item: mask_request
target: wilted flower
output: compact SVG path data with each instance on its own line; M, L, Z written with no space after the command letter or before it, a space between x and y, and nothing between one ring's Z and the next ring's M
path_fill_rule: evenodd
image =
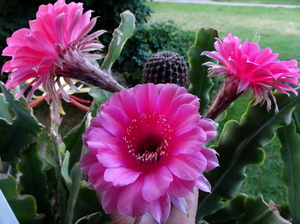
M219 115L212 111L214 110L221 112L229 106L237 97L250 91L252 91L251 99L256 99L253 105L262 104L267 102L268 111L271 107L271 102L270 97L272 98L275 104L275 110L278 111L275 96L269 87L276 89L281 93L286 94L290 94L286 91L290 91L297 94L297 90L282 82L291 83L299 87L298 79L300 76L297 72L300 70L297 66L297 60L285 61L277 61L279 54L273 54L270 48L260 50L260 47L254 43L246 41L242 44L240 39L237 37L232 37L231 32L223 40L217 39L214 45L216 51L210 52L206 51L201 54L205 55L222 63L221 65L211 62L207 62L203 64L209 67L210 76L217 76L222 74L226 75L218 97L207 116L213 119ZM210 112L215 114L209 114ZM222 109L221 107L226 107Z
M11 37L7 39L8 47L5 48L2 55L12 57L12 60L6 62L2 68L2 72L12 72L6 84L6 88L13 88L29 79L33 79L30 84L16 95L16 98L20 97L27 89L30 85L32 87L27 97L28 102L32 97L34 92L40 85L58 101L54 84L56 82L64 99L68 100L69 98L61 84L59 77L63 77L65 81L72 87L71 78L80 80L95 85L112 92L119 91L123 89L110 75L106 74L93 64L95 60L104 57L98 54L90 54L89 51L100 51L104 46L95 39L106 31L103 30L97 31L87 36L86 35L94 26L96 22L96 18L90 19L92 11L90 10L83 13L82 3L76 3L72 2L67 5L64 0L58 0L55 4L41 5L36 15L36 19L29 22L30 29L25 28L15 31Z
M185 213L187 206L184 196L192 193L194 186L209 193L211 186L202 173L218 166L218 161L214 150L206 148L203 144L209 141L215 136L216 132L211 120L202 119L198 112L199 108L199 99L195 96L188 93L185 89L174 84L160 84L156 85L149 83L113 94L107 102L100 106L100 113L92 119L89 127L83 136L84 145L90 150L82 159L81 164L82 170L88 174L90 186L98 191L103 192L102 205L106 213L118 212L125 216L137 217L149 212L158 223L163 223L168 219L172 204Z

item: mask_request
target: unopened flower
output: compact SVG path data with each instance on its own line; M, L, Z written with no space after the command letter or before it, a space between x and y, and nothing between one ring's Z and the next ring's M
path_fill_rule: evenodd
M104 57L99 54L91 54L90 51L97 51L102 50L103 45L95 39L106 31L103 30L97 31L89 35L86 34L92 30L96 22L96 18L90 19L92 11L89 10L84 13L82 3L76 3L72 2L67 5L64 0L58 0L55 4L41 5L36 15L36 19L29 22L30 29L24 28L16 31L7 41L8 46L3 51L2 55L12 57L12 60L7 61L2 68L2 72L11 72L8 80L6 84L6 88L13 88L29 79L33 79L31 83L16 95L16 98L20 97L29 87L32 87L27 96L29 102L34 92L41 84L46 92L52 94L52 98L58 99L54 85L55 82L60 88L62 97L67 100L69 99L63 88L59 77L63 77L64 80L71 85L71 79L77 79L93 85L95 85L112 92L119 91L123 88L109 75L100 70L97 66L94 65L96 59L100 59Z
M125 216L138 217L148 213L159 223L163 223L168 219L172 204L185 213L187 206L184 196L192 194L194 186L209 193L211 186L202 173L218 166L218 162L215 151L203 146L217 134L211 120L202 119L198 112L199 108L199 99L194 95L187 93L186 89L173 84L161 84L155 85L151 83L148 84L138 85L130 89L115 93L111 97L106 103L100 106L100 113L92 119L89 127L83 136L83 141L89 152L81 159L81 169L88 174L90 186L98 191L103 192L102 205L106 213L118 212Z
M209 67L210 76L217 76L225 73L225 77L219 95L207 115L208 117L213 119L225 109L238 97L250 91L252 91L251 99L256 99L253 105L262 104L267 102L267 109L270 110L271 106L271 101L270 96L273 100L275 105L275 111L278 111L275 96L270 88L273 88L277 90L281 93L289 95L288 90L296 94L297 94L297 90L285 83L290 83L299 86L299 82L298 80L300 76L298 72L300 70L297 66L297 60L285 61L277 61L279 54L273 54L270 48L260 50L260 47L254 43L246 41L241 44L241 40L235 36L233 38L230 32L223 40L217 39L214 45L216 51L210 52L206 51L201 54L221 62L218 64L211 62L207 62L203 64ZM214 111L218 111L217 115Z

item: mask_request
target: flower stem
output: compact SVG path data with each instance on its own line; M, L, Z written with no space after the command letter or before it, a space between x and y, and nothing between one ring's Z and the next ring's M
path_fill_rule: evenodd
M91 85L95 86L113 93L118 92L126 88L121 85L109 74L102 70L91 62L90 60L80 53L74 49L74 51L70 51L68 55L64 55L61 60L65 62L64 63L63 70L57 70L55 74L65 77L79 80Z
M231 77L225 77L224 81L221 86L220 90L217 96L212 105L205 116L205 118L209 118L213 120L214 120L224 111L230 106L230 104L240 96L243 95L244 91L237 93L238 82L233 81Z

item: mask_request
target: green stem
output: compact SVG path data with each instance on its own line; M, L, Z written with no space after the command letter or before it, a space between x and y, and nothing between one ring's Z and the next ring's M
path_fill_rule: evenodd
M58 131L60 124L60 107L57 103L53 101L50 106L50 115L51 119L50 134L53 146L54 159L55 161L56 166L54 167L57 181L58 181L57 188L57 194L59 211L60 223L64 223L65 216L63 215L67 213L67 188L63 179L61 171L62 166L61 149L63 147L63 143L59 134Z

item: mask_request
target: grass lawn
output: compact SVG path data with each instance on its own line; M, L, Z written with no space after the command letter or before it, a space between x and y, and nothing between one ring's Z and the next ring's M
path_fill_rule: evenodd
M283 4L296 5L300 5L300 1L298 0L214 0L212 1L219 2L236 2L251 3L255 3L272 4Z
M295 59L300 61L300 16L300 9L253 7L223 6L196 4L173 3L151 2L146 2L154 11L152 18L152 22L171 20L175 21L183 30L196 31L200 28L205 27L212 27L218 30L220 38L225 37L227 33L231 32L243 40L247 39L252 40L253 36L257 33L261 34L260 46L263 48L269 47L273 49L273 52L280 53L279 59L284 60L288 60ZM282 167L282 162L280 154L280 144L277 138L264 148L266 153L266 159L263 165L259 166L251 166L247 167L248 177L242 187L242 191L253 196L262 193L267 201L272 200L277 204L281 204L285 201L286 193L285 189L281 181ZM226 120L233 119L239 120L241 115L245 111L248 104L248 96L240 98L236 101L233 107L228 110L228 115L225 121L220 122L220 131ZM279 1L272 1L272 3L279 3ZM250 3L255 1L246 1Z
M280 60L288 60L295 59L300 61L300 55L299 51L300 47L300 8L277 8L255 7L231 6L222 6L198 4L175 3L155 2L146 2L154 11L151 18L152 21L159 21L174 20L183 30L196 31L200 28L205 27L203 28L213 27L219 31L219 37L221 38L225 37L227 33L232 32L233 35L237 36L243 40L247 39L251 40L257 32L261 35L260 46L263 48L270 47L276 53L280 53Z

